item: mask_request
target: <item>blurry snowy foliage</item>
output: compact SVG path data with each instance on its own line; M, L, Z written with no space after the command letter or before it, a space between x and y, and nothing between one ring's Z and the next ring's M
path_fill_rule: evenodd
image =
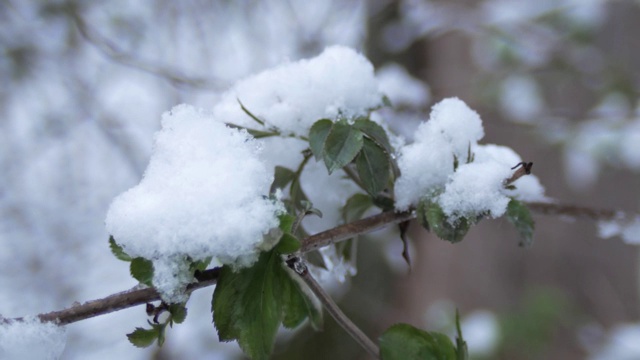
M542 141L564 148L567 181L578 190L586 190L596 181L603 165L621 167L636 172L640 171L640 152L637 147L640 131L637 107L639 103L637 80L631 64L637 60L631 55L624 57L610 55L622 42L608 42L600 33L610 12L633 11L637 3L620 1L618 9L614 9L611 2L600 0L553 0L532 2L525 0L487 0L472 5L459 2L447 2L409 0L400 2L398 19L383 28L383 47L390 52L402 52L419 39L436 39L456 31L468 39L473 60L480 75L473 87L485 104L499 108L506 119L533 128ZM588 111L567 108L565 102L571 96L575 96L592 106ZM631 31L614 34L620 38L632 36Z
M4 85L0 90L0 216L0 313L6 316L33 314L69 306L74 301L102 297L135 285L126 268L108 252L103 220L112 198L139 182L152 150L152 134L160 128L159 115L183 101L208 110L225 98L224 92L240 79L285 62L316 56L328 45L340 44L362 50L367 33L366 23L373 7L364 1L226 1L209 4L193 1L178 2L10 1L0 3L0 77ZM508 118L536 129L542 140L564 147L570 184L583 188L593 183L602 164L640 170L638 92L625 64L612 62L597 35L608 8L605 1L551 0L539 2L486 0L471 8L454 2L400 1L400 18L384 27L382 40L389 52L400 51L422 38L435 38L455 29L471 38L475 63L486 75L478 85L488 104L498 105ZM186 324L175 328L161 351L132 348L122 331L139 325L147 319L137 308L70 325L62 359L101 358L147 359L156 356L191 358L240 356L237 348L213 341L209 309L212 291L202 291L191 296ZM410 141L430 104L428 87L391 64L378 72L381 89L397 107L381 109L370 118L378 123L381 116L402 119L388 126ZM583 113L564 113L561 98L547 84L552 75L584 87L593 109ZM317 193L316 207L343 202L357 190L345 184L336 194ZM309 217L304 224L311 233L340 222L343 214L331 211L322 218ZM328 170L312 161L301 181L312 179ZM298 147L293 151L285 144L291 159L303 159ZM604 236L621 232L619 227L600 228ZM405 144L402 137L388 139L395 149ZM341 262L336 254L325 254L326 262ZM350 264L342 264L342 274L354 273ZM343 178L334 177L334 183L345 183ZM616 352L605 348L601 354Z

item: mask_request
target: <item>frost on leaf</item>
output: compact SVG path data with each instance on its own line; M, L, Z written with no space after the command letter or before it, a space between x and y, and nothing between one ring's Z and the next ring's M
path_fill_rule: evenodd
M141 183L119 196L112 203L106 218L107 230L126 254L133 258L144 258L152 261L154 266L153 283L169 303L185 300L174 297L176 288L184 287L192 279L186 259L197 261L212 257L223 263L239 266L248 266L257 259L258 249L262 244L264 234L278 225L277 214L281 206L262 196L268 193L273 177L259 157L260 147L247 132L229 128L210 114L187 105L179 105L163 115L162 128L156 135L153 153Z

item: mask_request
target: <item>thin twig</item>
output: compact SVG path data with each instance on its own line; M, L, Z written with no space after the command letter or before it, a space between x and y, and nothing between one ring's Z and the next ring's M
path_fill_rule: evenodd
M534 163L530 162L520 162L520 163L513 167L512 170L517 169L512 175L512 176L504 181L504 185L506 186L511 184L522 176L531 174L531 169Z
M315 280L309 272L305 264L298 258L294 258L294 261L288 261L287 264L298 274L324 306L327 311L342 328L361 346L371 355L375 358L379 358L379 348L363 331L348 318L331 298Z

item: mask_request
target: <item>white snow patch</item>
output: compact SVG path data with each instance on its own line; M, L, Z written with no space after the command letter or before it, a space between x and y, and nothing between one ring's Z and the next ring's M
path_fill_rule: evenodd
M273 176L259 158L260 145L245 132L229 128L210 114L187 105L179 105L163 115L162 130L156 133L154 151L141 183L117 197L113 202L107 214L106 225L108 231L130 256L151 259L157 268L153 281L163 295L172 300L176 288L186 285L180 258L187 256L194 260L201 260L211 256L224 263L247 267L255 260L265 232L278 225L276 214L280 206L262 196L267 194ZM176 268L172 270L166 262L168 257L173 257Z
M261 126L246 115L237 104L239 99L250 112L266 122L267 127L274 127L286 134L290 133L307 137L310 128L315 121L324 118L335 119L340 115L348 118L365 114L371 109L381 105L382 99L371 63L363 56L352 49L342 46L332 46L316 57L286 64L270 69L239 82L223 96L221 101L213 110L216 117L240 125L258 129Z
M454 154L461 162L466 160L469 149L473 150L473 146L484 136L484 131L480 117L478 113L471 109L461 100L457 98L449 98L441 101L433 106L430 116L430 120L427 124L431 123L431 126L425 128L424 130L435 133L441 136L452 145Z
M395 63L391 63L377 70L376 74L380 85L380 89L389 99L394 106L402 105L406 105L417 108L423 107L430 101L430 92L428 86L423 82L411 76L405 68Z
M66 340L66 329L50 322L42 323L38 318L32 317L27 317L22 321L10 321L10 323L4 323L0 321L0 359L46 360L59 359L64 351Z
M509 147L491 144L477 146L474 152L475 163L492 162L511 168L520 163L522 159L514 150ZM513 190L503 189L504 193L509 196L525 202L546 202L550 200L544 194L544 188L541 184L539 179L533 173L520 178L511 184L517 187Z
M503 112L511 119L517 122L524 123L535 122L536 118L541 112L544 106L544 102L541 96L539 87L535 81L530 76L515 75L507 78L502 84L500 96L500 106Z
M640 216L636 216L632 221L620 219L605 221L598 221L598 228L599 236L603 238L610 238L616 236L621 237L625 243L635 245L640 245Z
M406 210L409 206L417 204L420 198L445 185L449 175L453 173L454 157L455 155L460 163L466 162L469 150L473 151L477 141L483 137L484 133L479 115L458 98L448 98L433 106L429 121L422 123L417 130L414 143L399 149L398 166L402 175L397 179L395 187L396 206L397 210Z
M461 165L451 177L450 182L446 185L445 190L437 199L444 212L452 222L461 217L472 217L481 213L489 212L491 217L499 217L503 215L510 200L503 191L504 186L503 182L511 175L511 168L492 162L488 163L473 163Z
M597 351L596 351L588 358L591 360L607 360L611 359L622 360L632 360L640 358L640 343L638 340L640 337L640 324L620 324L612 329L605 344Z
M500 327L496 315L488 310L477 310L464 317L461 326L462 333L467 344L469 353L475 356L487 357L491 357L495 351L500 341Z
M398 165L401 173L395 185L396 208L401 211L408 209L412 205L416 205L422 197L435 195L444 212L454 221L461 216L472 216L489 211L492 217L498 217L504 214L510 196L525 201L546 201L543 188L537 178L532 175L524 176L514 182L515 190L506 190L504 182L515 172L512 168L522 161L519 155L510 148L496 145L478 145L477 141L483 137L484 132L479 115L458 98L451 98L442 101L434 106L429 121L421 124L417 130L414 143L399 149ZM458 166L454 173L454 160L458 161Z

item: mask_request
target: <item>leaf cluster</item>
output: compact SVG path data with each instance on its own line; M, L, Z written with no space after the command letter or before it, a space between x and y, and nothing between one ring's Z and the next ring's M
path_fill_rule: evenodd
M392 157L393 151L386 132L381 126L365 117L359 117L352 121L342 118L335 121L328 119L322 119L315 122L309 133L309 142L311 150L316 160L323 160L330 174L337 170L351 165L355 168L356 178L350 168L345 170L362 189L374 197L384 190L391 187L395 178L399 175L394 161Z
M464 360L468 359L467 345L462 336L459 321L458 313L456 311L456 326L457 334L455 347L447 335L441 333L424 331L407 324L396 324L387 329L380 338L380 357L384 360L405 360L409 359L438 360Z
M416 210L417 214L417 218L420 223L426 230L434 232L440 239L455 243L462 241L470 228L484 218L487 214L481 213L474 216L459 217L453 222L444 212L440 205L431 198L424 198L419 203ZM519 246L530 247L533 242L533 232L535 224L528 208L521 202L512 198L507 206L506 217L513 224L520 236Z
M236 270L227 265L223 266L213 295L212 304L213 319L220 341L237 341L245 353L252 359L267 359L272 351L277 331L281 324L287 328L295 328L308 318L312 326L319 330L322 326L322 312L316 302L309 294L304 284L296 280L295 275L284 265L283 256L297 251L300 246L299 240L292 234L297 218L288 214L280 216L280 228L284 232L279 242L272 250L261 253L256 263L252 267Z
M153 310L150 315L154 315L153 321L147 321L151 328L144 328L138 327L131 333L127 334L127 338L134 346L142 348L150 346L156 341L159 347L164 344L167 325L172 328L174 323L178 324L182 323L186 319L187 311L185 304L172 304L168 305L163 302L160 307L156 308L149 304ZM161 312L167 312L169 315L164 322L159 322L158 317Z

